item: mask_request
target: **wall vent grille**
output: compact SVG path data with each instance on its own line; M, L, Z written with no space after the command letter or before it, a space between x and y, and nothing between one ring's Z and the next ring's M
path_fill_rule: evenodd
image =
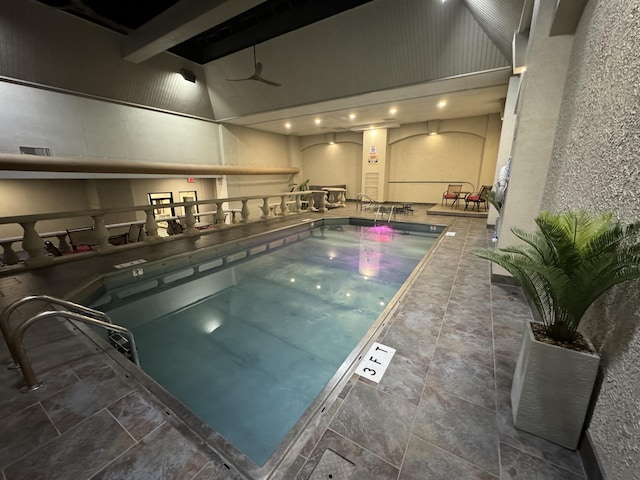
M28 147L20 146L19 148L21 154L25 154L43 156L51 156L51 152L50 148L44 147Z

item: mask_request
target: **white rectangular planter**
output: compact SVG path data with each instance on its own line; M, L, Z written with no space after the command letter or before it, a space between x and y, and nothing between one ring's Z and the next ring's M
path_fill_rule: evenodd
M530 323L527 322L513 380L511 395L514 425L518 428L574 450L577 448L598 370L600 359L596 353L581 352L540 342L535 339Z

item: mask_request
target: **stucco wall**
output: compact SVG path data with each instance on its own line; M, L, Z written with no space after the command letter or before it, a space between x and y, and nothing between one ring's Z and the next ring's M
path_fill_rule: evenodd
M462 191L478 191L483 184L492 185L496 162L500 134L498 114L483 116L446 120L441 120L438 125L438 135L427 135L430 129L427 122L407 125L390 130L388 160L389 164L388 189L388 200L397 202L406 201L428 203L440 203L443 191L447 188L448 183L463 183Z
M290 166L296 162L291 158L289 141L287 136L232 125L221 126L222 132L223 158L225 164L237 166L272 167ZM228 197L247 196L265 194L274 194L289 191L289 183L300 182L299 178L294 178L288 175L247 175L243 176L227 176ZM250 209L250 214L253 220L260 212L257 207L263 203L258 200L249 201ZM238 208L241 204L235 204L231 207ZM271 199L271 203L276 203L277 199Z
M592 211L611 211L624 222L640 220L640 90L640 7L636 0L591 0L588 4L576 33L553 153L542 206L549 209L582 208ZM637 479L640 471L640 302L638 294L640 283L636 281L619 287L606 295L587 314L583 327L603 355L604 380L588 430L607 479Z
M362 143L345 142L336 137L336 143L331 145L324 142L311 145L302 151L303 161L303 181L308 178L310 185L340 185L345 184L347 189L347 198L355 199L357 194L360 193Z

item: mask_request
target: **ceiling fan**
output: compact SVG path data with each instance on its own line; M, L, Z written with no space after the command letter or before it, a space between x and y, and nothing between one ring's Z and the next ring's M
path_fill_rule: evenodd
M255 80L271 86L281 86L281 84L276 82L265 79L261 76L262 68L262 63L256 61L256 48L254 44L253 48L254 66L254 74L246 78L234 79L226 79L229 81L236 81Z

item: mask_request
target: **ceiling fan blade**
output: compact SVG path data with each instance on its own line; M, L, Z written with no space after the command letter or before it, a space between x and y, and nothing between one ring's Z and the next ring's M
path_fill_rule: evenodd
M254 62L254 73L250 77L238 79L226 79L229 81L236 81L255 80L263 83L267 85L277 87L281 86L281 84L273 81L267 80L261 77L261 74L263 67L262 63L256 61L255 45L253 46Z

